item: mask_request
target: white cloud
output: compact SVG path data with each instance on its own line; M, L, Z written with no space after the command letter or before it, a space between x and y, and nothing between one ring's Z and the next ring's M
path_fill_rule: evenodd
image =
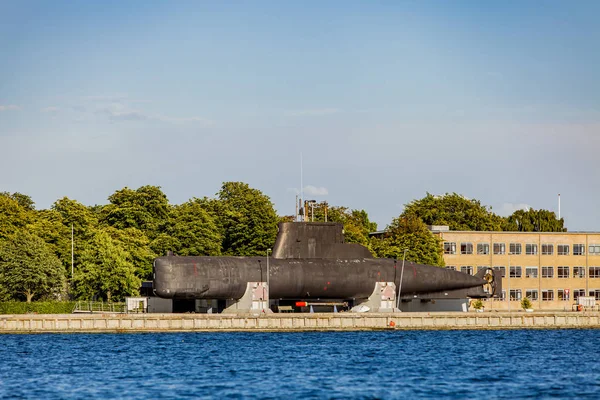
M59 107L51 106L50 107L46 107L41 109L42 112L47 113L55 113L59 111L60 110Z
M127 121L141 121L148 120L159 121L173 124L200 123L206 126L214 124L209 120L198 116L186 117L175 117L159 114L153 114L131 106L131 102L124 99L117 101L104 102L102 97L98 96L85 99L95 101L94 113L102 115L107 115L110 121L114 122ZM110 100L117 100L116 97Z
M325 108L321 109L316 109L298 110L294 110L286 111L285 114L287 116L297 117L304 116L321 116L335 114L341 112L341 110L337 108Z
M101 95L87 96L83 96L81 99L85 101L98 102L119 102L119 101L127 99L129 97L125 94L114 94L110 95Z
M310 185L308 185L304 187L304 192L306 195L313 196L323 196L328 195L328 189L324 187L317 187Z
M0 105L0 112L5 111L18 111L22 108L16 105Z
M160 121L172 123L176 124L189 123L201 123L205 125L212 125L213 123L212 121L199 117L185 117L181 118L175 117L171 117L160 115L156 115L158 116L150 117L150 119L155 119Z
M503 203L499 210L491 210L493 211L497 211L497 214L501 216L509 216L518 210L528 210L532 207L530 205L523 203Z
M141 112L137 111L107 111L110 121L137 121L146 120L150 118Z

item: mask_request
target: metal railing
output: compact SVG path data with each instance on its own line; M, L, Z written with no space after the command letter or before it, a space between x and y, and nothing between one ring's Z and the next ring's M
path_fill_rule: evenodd
M126 313L126 303L101 302L95 301L77 301L73 313Z

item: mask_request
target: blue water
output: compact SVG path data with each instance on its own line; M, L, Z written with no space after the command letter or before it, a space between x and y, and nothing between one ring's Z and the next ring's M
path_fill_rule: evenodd
M0 398L61 399L75 398L88 399L120 398L143 399L168 398L309 398L323 399L370 398L557 398L600 398L600 330L515 330L509 331L418 331L291 333L196 333L0 335Z

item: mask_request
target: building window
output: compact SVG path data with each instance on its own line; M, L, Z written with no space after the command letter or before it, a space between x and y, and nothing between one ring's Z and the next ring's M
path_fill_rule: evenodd
M526 278L538 278L538 267L526 267L525 274L526 272Z
M592 255L600 255L600 245L595 244L589 246L589 254Z
M495 255L501 255L505 254L506 250L505 247L505 243L494 243L493 246L493 251Z
M506 290L502 290L501 293L501 295L500 300L505 301L506 299Z
M479 273L479 272L488 268L490 267L487 266L477 266L476 272Z
M526 290L526 297L533 301L537 301L538 299L538 290L533 289L531 290Z
M574 267L573 268L573 277L576 278L585 278L585 267L581 266L576 266Z
M456 266L446 266L446 269L456 271Z
M489 243L478 243L477 246L477 254L481 255L485 255L489 254Z
M473 274L473 266L461 266L461 272L471 275Z
M500 271L503 278L506 277L506 268L503 266L494 266L493 269L496 270Z
M471 243L461 243L461 254L473 254L473 244Z
M519 243L510 243L509 248L509 254L520 255L522 251L522 245Z
M522 293L521 289L511 289L510 292L510 299L513 300L521 300L522 297Z
M521 266L511 266L510 269L510 278L521 278L522 276L522 270Z
M554 248L553 244L542 244L542 255L553 255L554 253Z
M589 296L594 297L596 301L597 300L600 300L600 290L598 289L594 289L596 290L590 290L589 292Z
M585 253L585 245L583 244L574 244L573 247L573 255L584 255Z
M569 278L569 267L567 266L558 266L557 269L557 277L560 278Z
M569 245L558 245L557 248L557 254L560 255L569 255Z
M552 266L545 266L547 267L542 267L542 278L553 278L554 276L554 270Z
M585 290L583 289L577 289L573 291L573 298L576 302L580 296L583 297L585 296Z
M593 267L589 267L589 278L600 278L600 267L596 266L591 266Z
M554 299L554 291L552 290L542 290L542 301L553 301Z
M444 254L456 254L456 243L454 242L444 242Z
M558 288L557 293L558 300L563 301L568 301L570 296L569 289L559 289Z
M538 248L537 244L526 244L526 255L537 255L538 253Z

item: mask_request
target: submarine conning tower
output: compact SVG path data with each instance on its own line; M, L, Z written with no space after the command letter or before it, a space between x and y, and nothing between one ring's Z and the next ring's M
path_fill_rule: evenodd
M360 244L344 242L343 224L339 223L305 222L283 222L278 225L279 229L273 251L273 257L279 259L309 259L313 258L322 259L350 259L373 258L369 250Z

